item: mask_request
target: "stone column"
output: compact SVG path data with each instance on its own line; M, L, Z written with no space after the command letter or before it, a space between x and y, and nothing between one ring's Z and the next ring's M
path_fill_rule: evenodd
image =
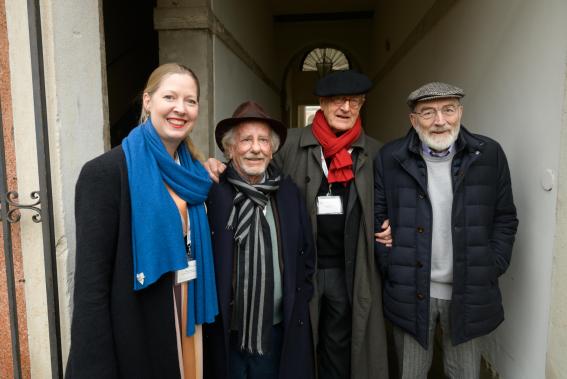
M195 71L200 83L200 102L199 116L196 126L191 135L194 142L206 157L214 153L214 97L213 35L212 30L214 17L211 10L210 0L163 0L158 2L154 15L154 26L159 34L159 55L160 63L177 62L185 65Z

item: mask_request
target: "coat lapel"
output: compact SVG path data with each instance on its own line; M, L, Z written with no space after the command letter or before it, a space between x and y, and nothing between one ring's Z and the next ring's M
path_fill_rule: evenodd
M294 203L289 198L286 183L284 180L276 195L276 203L279 220L279 228L281 244L281 252L284 264L284 268L282 278L284 324L287 328L291 319L293 309L293 305L295 301L295 291L293 291L295 284L296 265L297 265L294 247L289 244L293 241L297 241L298 236L292 232L296 229L296 224L289 221L297 218L290 217L290 212L296 212L292 210L286 205Z
M370 187L365 182L366 175L362 173L365 169L369 159L367 150L365 148L365 141L366 137L363 132L358 140L353 143L352 147L358 150L357 154L353 149L354 171L355 175L354 180L356 190L356 194L361 201L361 204L364 204L363 200L367 199L371 199L369 191L370 191ZM352 196L349 196L348 213L353 209L354 203Z
M211 221L211 231L213 234L213 253L217 284L217 292L220 309L223 321L223 326L225 330L230 330L231 311L230 304L232 297L232 282L234 257L233 236L233 231L226 228L235 192L232 185L226 181L224 175L218 184L213 185L207 201L208 205L209 219Z
M462 153L462 161L457 173L455 171L455 179L453 187L453 191L456 192L463 182L463 179L467 176L467 172L472 163L478 159L482 155L484 148L484 142L476 138L461 125L461 129L459 135L459 137L456 142L456 155Z
M410 138L408 138L408 142L403 144L400 149L392 153L393 157L397 160L402 167L418 184L423 192L423 193L427 193L427 178L421 173L425 172L419 168L418 161L424 164L423 159L419 154L420 142L414 129L409 130ZM414 159L409 155L414 154L418 155L418 159Z
M316 198L320 187L323 174L321 163L321 148L314 136L310 127L304 129L301 136L300 145L301 148L308 149L308 154L306 175L305 179L307 183L305 192L306 194L307 209L311 217L311 222L315 221L312 215L315 215L314 208L316 204Z

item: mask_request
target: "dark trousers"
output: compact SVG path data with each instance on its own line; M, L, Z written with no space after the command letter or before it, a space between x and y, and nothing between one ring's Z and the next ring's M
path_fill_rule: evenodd
M279 368L283 337L283 325L280 323L272 327L272 347L270 352L264 355L252 354L241 350L239 344L236 332L231 332L230 339L230 358L229 366L230 370L229 379L271 379L278 378L279 374Z
M318 377L326 379L345 379L350 378L350 370L352 310L348 298L344 268L339 268L317 269L317 292L319 307L319 328L318 332L319 338L317 347L318 365Z

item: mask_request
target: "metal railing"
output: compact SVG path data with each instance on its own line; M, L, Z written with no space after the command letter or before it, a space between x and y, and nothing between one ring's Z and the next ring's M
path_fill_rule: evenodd
M40 0L27 0L30 44L33 92L39 183L41 198L41 215L44 257L48 319L51 358L52 378L61 378L63 374L62 363L59 310L59 300L57 286L57 276L56 255L52 206L52 192L48 132L45 86L40 9Z

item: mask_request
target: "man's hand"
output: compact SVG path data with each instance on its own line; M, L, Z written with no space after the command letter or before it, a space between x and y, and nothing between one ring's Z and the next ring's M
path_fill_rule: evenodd
M381 231L376 233L375 232L375 237L376 241L383 244L388 247L392 247L393 239L392 241L391 229L389 221L389 219L385 219L381 226Z
M203 165L209 174L210 178L215 182L218 183L220 175L225 171L226 167L226 165L220 161L215 158L212 158L212 157L203 163Z

